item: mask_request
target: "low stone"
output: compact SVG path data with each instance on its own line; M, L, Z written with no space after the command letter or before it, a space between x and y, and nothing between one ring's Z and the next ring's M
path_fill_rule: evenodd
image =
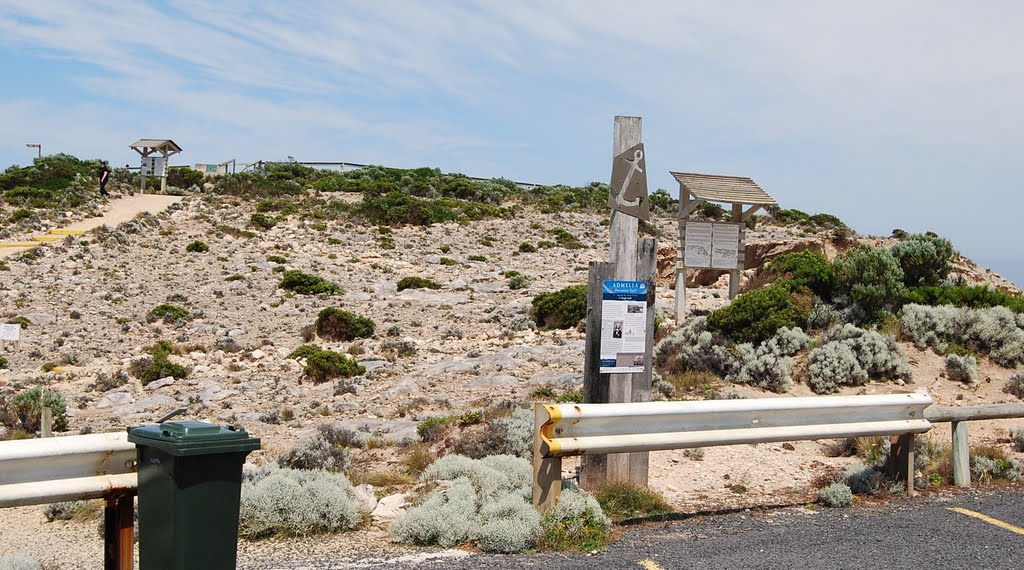
M169 385L173 384L176 378L169 376L151 382L147 384L142 388L147 391L153 391Z
M378 502L376 498L373 485L368 484L364 484L352 488L351 492L357 503L357 507L360 512L367 513L371 513L376 509Z
M395 494L380 499L370 515L375 524L389 524L406 512L407 494Z

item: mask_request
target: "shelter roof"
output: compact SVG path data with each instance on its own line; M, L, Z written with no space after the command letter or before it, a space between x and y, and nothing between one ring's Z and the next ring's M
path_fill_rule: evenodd
M182 149L173 141L169 139L141 139L130 145L130 148L137 149L151 148L155 150L164 151L182 152Z
M677 181L696 198L714 202L738 203L767 206L777 205L777 201L769 195L750 178L742 177L690 173L670 172Z

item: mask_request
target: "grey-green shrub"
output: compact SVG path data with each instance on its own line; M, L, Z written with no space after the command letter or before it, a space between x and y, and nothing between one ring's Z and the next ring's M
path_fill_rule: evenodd
M1024 315L1019 315L1004 306L977 309L946 306L931 307L913 304L903 306L901 313L901 334L920 348L930 347L941 353L946 351L949 342L955 342L988 356L999 365L1011 368L1024 362Z
M707 329L707 317L702 316L692 319L669 336L657 343L654 348L654 359L657 366L696 372L707 372L725 377L731 373L734 367L735 360L728 348L726 339L720 336L717 337Z
M778 393L787 392L791 384L790 374L792 361L789 357L810 345L810 337L799 328L780 328L773 336L756 348L747 342L736 346L737 357L731 372L726 379L734 383L754 385Z
M475 542L482 550L497 552L519 552L535 545L540 529L540 519L528 500L532 491L532 471L527 460L506 455L491 456L476 460L458 455L447 455L428 467L421 476L421 482L444 482L424 499L423 503L408 510L405 515L395 520L390 529L392 540L398 542L449 547L469 541Z
M293 469L320 470L332 472L346 472L351 465L351 458L347 449L331 444L321 431L302 440L286 454L278 459L278 463L281 467L285 467Z
M819 493L819 501L826 506L832 508L842 508L850 506L853 501L853 494L850 487L842 483L834 483L822 489Z
M927 234L914 234L889 248L904 273L904 284L908 286L915 286L922 285L929 286L938 285L946 279L952 269L953 246L949 241L931 233Z
M1020 481L1024 476L1024 468L1018 460L1014 459L1000 459L981 456L977 455L973 455L970 460L971 466L971 476L973 481L981 483L989 483L995 480L1003 480L1013 482Z
M947 377L951 380L969 384L973 383L977 376L978 371L976 358L971 355L967 355L963 356L955 354L950 354L946 356L946 367Z
M1018 398L1024 399L1024 373L1016 372L1007 381L1004 387L1004 391Z
M249 538L259 538L276 535L289 536L303 536L320 533L341 531L353 528L361 522L361 516L351 493L351 485L344 475L316 470L312 471L271 468L264 468L248 474L242 484L240 512L240 534Z
M884 486L887 480L885 476L873 467L860 463L855 463L848 466L845 470L840 482L846 485L855 494L871 494L880 491Z
M556 504L543 518L544 533L543 547L561 550L578 550L588 552L602 548L608 542L612 521L606 516L597 500L593 496L585 495L574 486L563 484L563 490Z
M14 553L15 554L8 554L0 555L0 570L42 570L42 566L40 562L34 558L26 555Z
M808 376L809 384L816 393L823 394L834 393L843 385L854 386L864 384L869 378L880 379L908 378L911 373L910 365L899 350L895 340L892 336L873 330L862 329L850 324L831 330L827 338L827 342L810 353L808 361Z
M1024 429L1014 429L1010 431L1010 438L1015 450L1019 452L1024 452Z
M834 263L836 278L836 295L862 307L870 314L889 306L899 297L903 289L903 272L896 259L888 249L863 244L840 253Z

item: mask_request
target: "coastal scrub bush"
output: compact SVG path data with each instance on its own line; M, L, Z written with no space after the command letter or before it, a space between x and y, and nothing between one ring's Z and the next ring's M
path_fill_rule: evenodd
M869 378L878 379L908 378L911 373L910 365L900 351L895 340L892 336L873 330L865 330L848 323L833 330L828 336L825 344L811 352L808 361L808 377L810 385L815 392L821 394L835 393L843 385L854 386L864 384Z
M320 311L315 322L316 333L323 338L340 341L348 341L360 338L366 338L373 335L375 327L374 321L349 311L333 307L329 307Z
M33 433L41 428L42 408L48 407L52 410L53 431L65 431L68 425L66 401L64 397L59 393L50 389L37 386L27 390L23 391L12 397L6 406L8 413L0 413L0 417L9 416L5 422L10 428L21 429Z
M938 285L946 279L952 269L953 246L949 241L929 232L925 234L912 234L902 241L892 246L890 250L900 266L904 274L904 284L909 287L921 285L930 286Z
M300 294L311 295L323 294L330 295L339 294L343 292L342 288L338 285L321 277L305 273L299 270L291 270L284 272L283 277L278 286L283 289L290 290Z
M0 570L43 570L43 566L39 561L32 557L18 553L0 554Z
M748 342L756 344L765 341L783 327L801 327L806 323L811 304L809 296L790 291L785 287L777 284L744 293L735 298L730 304L714 311L708 316L707 325L709 330L718 332L738 343Z
M808 250L783 255L771 260L765 267L764 272L771 281L784 280L788 281L788 286L791 290L801 286L807 287L811 291L823 299L831 299L835 283L835 270L832 264L824 254Z
M286 454L278 459L278 466L294 469L319 470L333 472L346 472L351 465L351 458L348 450L342 447L333 445L322 433L319 432L311 436L304 438Z
M347 378L364 374L367 370L345 354L329 350L319 349L317 351L306 353L306 364L303 370L303 376L311 379L316 385L339 377Z
M734 357L727 345L726 339L707 330L707 317L701 316L692 319L670 335L656 344L653 351L655 365L664 370L667 375L677 375L684 372L705 372L724 377L730 374L734 367Z
M1003 390L1007 393L1024 400L1024 373L1018 372L1012 375L1007 381Z
M842 508L850 506L853 502L853 494L851 488L845 484L836 482L822 489L819 493L819 502L828 507L833 508Z
M146 321L149 323L160 321L170 324L182 321L188 320L190 314L188 310L182 307L167 303L156 306L146 314Z
M276 225L278 220L273 217L261 212L255 212L250 217L250 224L254 227L264 230L270 230Z
M840 482L848 486L853 494L873 494L879 492L885 487L888 480L886 476L874 467L859 462L847 466L843 474Z
M456 416L437 416L423 420L417 424L417 434L423 442L435 442L440 440L457 420Z
M526 501L531 489L532 475L528 461L510 456L492 456L476 460L457 455L447 455L428 467L421 476L421 482L450 482L430 492L420 505L410 508L405 515L395 520L390 529L392 540L398 542L449 547L472 541L484 551L512 553L527 550L535 544L542 528L539 513Z
M604 513L599 503L594 497L584 494L573 486L563 489L556 504L543 518L543 534L540 541L540 547L552 550L572 550L586 552L591 552L603 549L608 543L611 533L611 521Z
M532 300L531 316L540 327L550 329L562 329L574 327L586 317L587 301L587 285L576 285L567 287L555 292L537 294Z
M522 242L518 247L518 251L521 253L533 253L537 252L537 248L533 245L528 242Z
M1008 458L1003 450L991 447L983 447L974 449L970 459L971 480L985 485L994 481L1005 481L1016 482L1024 478L1024 467L1017 459Z
M418 289L422 288L431 289L440 289L441 285L432 280L431 279L417 276L411 276L403 278L397 282L397 290L400 291L407 289Z
M351 485L345 475L318 470L298 470L269 467L246 473L241 489L239 534L251 539L273 536L306 536L321 533L344 531L355 527L363 520L351 492Z
M1001 366L1012 368L1024 362L1024 329L1020 328L1024 321L1023 316L1018 323L1018 315L1006 307L996 307L976 309L945 306L929 307L918 305L905 305L901 311L900 328L901 335L921 348L931 347L940 353L946 352L951 344L962 346L969 352L988 355L992 360Z
M191 253L204 253L209 251L209 246L204 242L199 240L195 240L186 245L185 251Z
M1013 446L1016 451L1020 452L1024 452L1024 428L1020 429L1011 429L1010 434L1010 439Z
M507 278L509 288L513 290L524 289L530 285L530 281L526 276L519 272L514 270L509 270L502 272L502 275Z
M977 376L977 362L975 357L971 355L967 355L963 356L955 354L950 354L946 356L946 367L947 377L951 380L969 384L973 383Z
M169 361L169 357L176 349L170 341L161 340L149 348L150 356L136 359L129 364L128 372L140 380L140 383L144 386L155 380L167 377L172 377L178 379L187 377L188 369L181 365Z
M987 285L945 284L938 286L916 286L905 289L902 300L904 305L913 304L934 306L939 305L952 305L957 307L984 308L1003 306L1008 308L1016 313L1024 313L1024 297L1006 292Z
M595 497L603 510L612 520L617 521L661 515L673 512L672 508L661 495L647 487L627 482L606 482L598 487L595 492Z
M799 328L780 328L774 336L755 348L753 344L745 343L736 346L736 360L732 367L732 371L725 377L728 381L740 384L751 384L778 393L787 392L791 384L790 374L792 361L789 357L810 345L810 337Z
M860 306L871 316L895 303L900 297L903 290L903 273L897 260L888 249L863 244L845 251L838 256L834 264L836 279L836 292L853 304Z
M509 415L491 419L481 426L461 433L452 446L453 453L476 459L492 455L510 455L528 459L532 456L534 412L530 407L517 408Z

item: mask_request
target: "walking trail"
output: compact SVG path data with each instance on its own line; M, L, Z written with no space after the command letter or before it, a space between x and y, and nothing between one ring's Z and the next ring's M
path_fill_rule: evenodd
M51 229L48 234L41 234L28 236L23 240L0 243L0 258L21 253L44 243L61 240L68 235L77 235L102 226L115 227L120 224L133 219L140 213L159 213L171 205L182 200L181 196L142 194L137 194L111 200L105 213L101 216L85 219L68 225L64 227Z

